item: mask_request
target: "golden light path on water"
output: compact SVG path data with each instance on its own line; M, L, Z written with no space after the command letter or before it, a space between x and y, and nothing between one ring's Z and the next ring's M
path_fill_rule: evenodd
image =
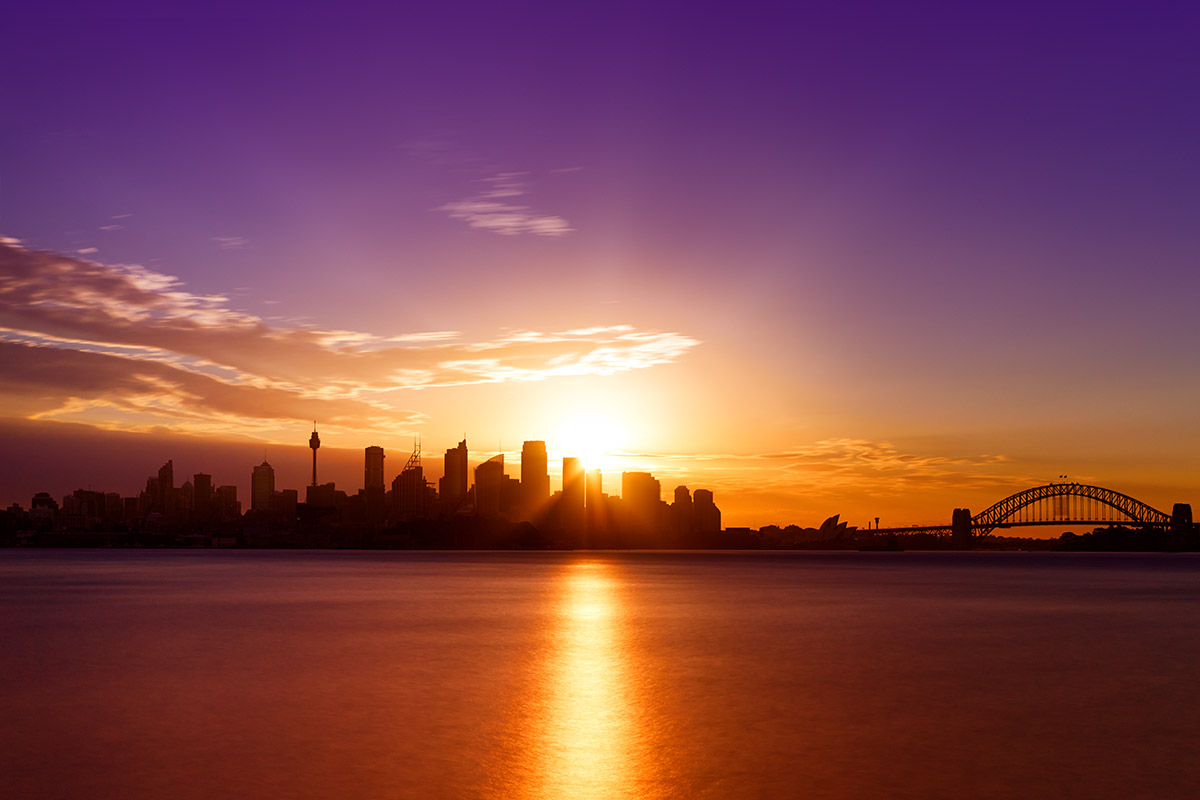
M531 699L533 713L526 717L522 736L527 764L515 796L527 798L591 798L644 797L650 783L646 755L639 752L638 711L634 695L635 683L625 628L628 623L617 580L609 565L596 562L580 562L565 566L549 636L550 644L536 680L538 697Z

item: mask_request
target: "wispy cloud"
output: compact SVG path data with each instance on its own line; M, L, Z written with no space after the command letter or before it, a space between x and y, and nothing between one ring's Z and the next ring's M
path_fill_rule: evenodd
M243 249L249 244L249 240L243 237L235 236L228 236L224 237L211 237L220 249L229 250Z
M700 342L679 332L640 330L627 325L589 327L557 332L505 331L486 341L467 341L456 331L419 331L385 335L268 320L234 309L227 295L192 293L176 278L136 265L109 265L52 252L28 250L11 239L0 244L0 358L6 365L6 393L39 398L39 419L73 419L107 427L158 425L189 430L260 430L269 420L322 418L350 429L394 431L420 417L396 404L397 391L512 381L537 381L576 375L607 375L669 363L683 357Z
M573 230L563 217L539 213L527 205L514 203L513 199L526 195L530 187L526 179L528 173L518 172L508 172L484 179L485 187L483 191L465 199L445 204L435 209L447 212L451 218L464 220L469 226L507 236L512 236L526 233L540 236L561 237Z
M966 491L994 487L1014 487L1039 482L1035 476L1013 474L1011 464L1005 456L994 454L964 454L946 455L906 452L892 443L848 438L833 438L783 450L752 453L665 453L635 452L619 454L622 460L665 476L692 476L700 479L704 484L732 491L784 491L808 497L840 496L852 491L876 497L894 497L923 490L947 488Z

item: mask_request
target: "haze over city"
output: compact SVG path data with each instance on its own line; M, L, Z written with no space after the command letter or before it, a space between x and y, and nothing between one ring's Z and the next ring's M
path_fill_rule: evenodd
M1194 9L1180 5L1157 15L1111 3L1086 9L873 4L765 11L668 6L408 8L369 18L268 17L219 7L144 15L134 2L124 14L44 20L22 10L0 58L5 70L0 156L0 393L3 505L89 486L136 494L149 467L173 457L181 475L205 471L249 494L251 468L267 457L286 486L306 486L307 432L319 420L329 480L359 485L363 447L384 446L397 463L418 438L435 453L468 436L480 462L500 451L517 469L522 440L546 439L551 467L572 455L608 472L649 471L664 483L711 487L729 525L816 524L835 512L855 524L945 523L954 506L978 507L1059 476L1123 490L1159 508L1197 499L1197 225L1200 191Z

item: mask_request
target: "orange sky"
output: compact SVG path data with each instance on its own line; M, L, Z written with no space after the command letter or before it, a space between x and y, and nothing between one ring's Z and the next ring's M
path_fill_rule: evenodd
M518 475L522 440L546 440L554 477L562 456L578 455L605 471L607 490L618 493L621 470L648 470L661 479L665 498L677 484L713 489L727 525L814 524L835 513L860 526L875 516L892 525L945 522L956 505L980 509L1016 490L1068 475L1074 480L1110 486L1163 509L1190 499L1197 456L1174 422L1187 411L1181 395L1164 395L1155 405L1162 413L1130 416L1120 388L1078 410L1042 414L1032 387L951 385L922 400L913 381L878 383L851 380L842 366L814 343L788 372L766 368L734 339L710 340L712 325L680 331L621 323L552 331L502 330L485 339L453 331L370 333L274 323L234 308L227 298L191 294L181 282L147 269L116 266L7 244L1 251L7 292L1 346L8 380L0 391L10 431L23 431L11 453L37 448L27 432L58 430L55 462L19 458L9 464L4 501L26 504L34 487L62 494L86 485L133 495L166 458L175 458L178 479L204 470L247 491L251 467L265 455L277 469L280 486L303 486L308 476L307 435L315 418L322 433L322 473L352 492L362 484L361 449L370 444L386 448L389 481L420 437L427 475L440 475L442 451L466 435L474 463L504 451L510 474ZM109 465L113 449L139 453L140 461ZM90 430L110 432L103 440L83 434Z
M335 480L357 490L361 447L386 447L390 479L418 436L435 478L440 453L466 435L476 462L502 449L514 475L523 439L545 439L551 455L597 456L615 488L622 468L654 471L664 486L711 487L728 525L815 524L838 512L852 524L946 523L956 505L978 510L1014 491L1067 476L1128 493L1160 509L1200 500L1199 319L1200 98L1195 77L1195 9L1105 6L1023 9L974 3L935 9L886 2L865 7L801 4L744 9L556 5L552 15L492 5L407 4L369 26L335 16L235 14L59 13L5 42L0 164L0 502L28 504L33 490L65 494L85 483L131 495L169 457L181 476L203 470L244 490L265 446L285 485L302 485L308 432L317 419Z

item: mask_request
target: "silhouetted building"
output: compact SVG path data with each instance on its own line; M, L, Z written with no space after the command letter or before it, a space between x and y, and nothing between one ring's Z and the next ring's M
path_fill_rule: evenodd
M194 491L193 486L190 480L185 480L176 492L176 501L177 511L186 516L191 516L194 508Z
M270 508L272 515L282 522L290 524L297 519L298 491L294 489L286 489L272 493Z
M693 510L696 532L702 535L711 535L721 532L721 514L719 509L715 504L712 491L704 489L697 489L693 494Z
M585 476L581 460L575 457L564 457L562 461L562 494L559 506L560 523L566 532L577 532L582 530L584 524L585 494Z
M393 514L395 521L405 521L429 516L428 502L429 488L423 474L423 467L419 464L406 467L392 482Z
M468 452L465 438L455 448L447 449L444 458L444 470L443 475L439 482L439 494L444 510L448 513L454 513L463 505L467 498L468 466Z
M32 497L29 515L31 523L39 530L50 530L54 525L60 509L57 501L47 492L39 492Z
M502 478L501 484L500 505L501 514L510 519L525 518L529 516L523 509L524 497L521 481L506 474Z
M174 501L173 460L168 460L158 471L156 488L158 493L154 509L167 514L173 511Z
M313 508L336 508L338 504L338 492L333 481L325 484L308 486L306 490L306 504ZM339 493L345 498L345 492Z
M211 475L204 473L196 473L193 477L193 507L195 519L202 524L210 522L214 514L214 501L212 480Z
M218 517L223 521L231 521L241 516L241 508L237 496L237 487L233 485L223 485L216 488L216 504Z
M520 481L522 498L521 503L527 515L532 515L547 504L550 496L550 485L546 447L544 441L537 440L523 442L521 461L521 474Z
M622 472L622 502L625 514L627 528L632 532L643 534L652 530L658 521L658 512L661 505L661 483L648 472Z
M476 513L481 516L490 517L499 516L501 511L501 492L504 479L504 457L502 452L475 468L475 499Z
M603 487L602 474L600 469L596 468L586 472L585 481L585 507L590 508L596 508L600 505L603 495Z
M384 448L377 446L367 446L365 450L364 485L365 489L377 488L381 490L385 489L384 463L385 457Z
M275 491L275 478L274 471L270 464L264 460L263 464L253 467L251 489L251 511L268 513L271 509L272 497Z
M370 446L365 448L364 463L364 489L365 511L368 521L375 523L381 522L385 515L385 500L386 490L384 474L384 448L377 446Z
M151 477L147 479L145 488L139 495L139 515L144 516L152 512L161 513L160 509L160 505L159 481L157 477Z
M105 494L105 506L103 515L105 522L112 523L124 521L124 507L122 499L118 493L111 492Z
M693 500L688 487L680 485L674 491L674 501L671 507L671 515L677 540L681 543L686 543L696 531L696 525ZM708 497L711 499L711 492Z

